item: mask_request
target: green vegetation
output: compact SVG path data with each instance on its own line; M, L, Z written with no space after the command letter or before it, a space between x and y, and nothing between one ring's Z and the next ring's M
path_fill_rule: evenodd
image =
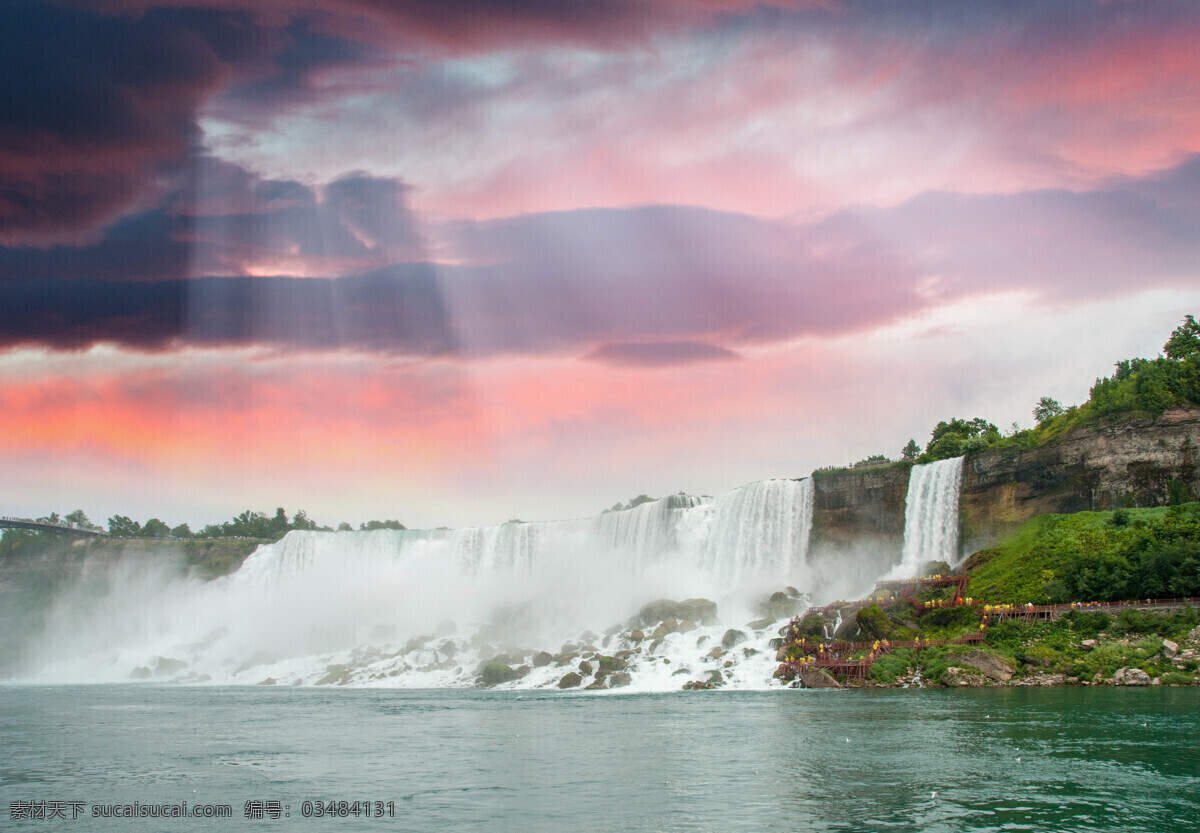
M1025 523L997 546L975 553L965 565L972 574L966 595L1004 603L1087 601L1200 596L1200 504L1192 503L1178 506L1039 516Z

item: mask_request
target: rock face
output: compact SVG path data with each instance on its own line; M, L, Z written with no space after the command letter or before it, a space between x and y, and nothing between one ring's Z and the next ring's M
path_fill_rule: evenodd
M1041 448L989 450L968 457L964 464L961 504L962 540L990 542L1037 514L1108 510L1127 505L1150 506L1167 504L1170 480L1179 479L1192 497L1200 494L1200 410L1169 411L1156 420L1144 419L1074 431L1054 443Z
M582 684L582 678L577 672L569 672L561 678L557 685L561 689L577 687Z
M1121 507L1166 505L1170 481L1179 480L1192 498L1200 497L1200 408L1170 411L1155 419L1133 419L1102 426L1076 430L1041 448L988 449L969 455L964 462L960 509L960 540L966 552L991 545L1020 524L1039 514L1109 510ZM814 513L811 542L813 550L866 545L899 553L902 544L909 469L898 464L814 473Z

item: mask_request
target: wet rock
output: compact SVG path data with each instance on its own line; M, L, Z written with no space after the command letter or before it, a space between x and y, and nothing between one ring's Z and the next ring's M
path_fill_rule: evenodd
M692 671L688 668L684 667L678 669L672 673L672 676L689 675Z
M490 662L484 664L480 672L483 685L489 687L519 679L522 676L519 671L504 663Z
M709 637L706 635L702 635L697 638L696 645L698 647L702 646L706 642L708 641Z
M709 671L708 682L713 685L723 685L725 681L724 675L718 670Z
M579 673L585 676L590 676L594 671L594 667L591 662L584 660L580 662L578 667Z
M277 684L277 680L272 677L268 677L256 684L260 686L273 686Z
M679 623L676 633L687 633L697 629L697 624L691 620L684 620Z
M453 659L456 655L458 651L458 647L454 641L448 640L439 647L438 649L441 655L449 659Z
M617 671L608 676L608 686L612 688L626 687L632 683L632 677L630 673L623 671Z
M595 642L598 638L596 634L590 631L584 631L580 636L581 641L585 644L590 644Z
M758 612L765 618L769 618L773 621L794 616L798 613L803 605L803 601L798 598L789 596L787 592L777 591L767 599L759 603Z
M163 657L156 657L154 661L154 676L171 676L180 672L187 668L187 663L178 659Z
M561 653L555 657L555 664L561 666L571 664L574 660L578 658L578 654L571 652L573 653Z
M783 662L786 658L789 650L787 646L780 645L778 649L775 658L777 662Z
M152 672L150 668L145 666L138 666L133 669L130 674L130 679L148 679L152 676Z
M651 644L649 648L649 654L657 653L664 643L664 639L655 639Z
M721 640L721 644L725 649L729 649L747 640L747 634L740 630L731 628L726 631Z
M650 639L657 643L663 641L671 632L666 626L665 624L659 624L653 632Z
M771 626L776 621L768 617L764 617L747 623L746 627L756 631L763 630Z
M841 684L832 676L822 669L816 668L805 668L799 670L797 675L803 687L816 689L823 688L842 688Z
M712 659L719 659L724 656L725 652L724 648L717 647L712 648L705 657Z
M532 663L534 667L542 667L550 665L554 661L554 657L549 653L545 651L540 651L533 655Z
M717 620L717 604L707 599L689 599L678 602L667 599L660 599L645 605L638 613L639 624L646 626L672 619L679 621L692 621L707 625L715 624Z
M573 672L569 672L560 679L557 685L558 688L563 689L577 687L581 685L583 679L580 674Z
M759 653L758 649L747 647L743 649L743 657L747 658L751 657Z
M345 665L331 665L326 668L326 674L314 684L319 686L335 684L339 685L343 685L350 680L350 672Z
M597 678L594 682L585 687L585 690L602 690L607 688L607 686L604 678Z
M599 672L607 674L617 671L622 671L628 667L628 663L624 660L617 657L609 656L600 656L597 660L598 668Z
M635 629L629 634L629 639L634 642L642 642L645 638L645 633L639 629Z

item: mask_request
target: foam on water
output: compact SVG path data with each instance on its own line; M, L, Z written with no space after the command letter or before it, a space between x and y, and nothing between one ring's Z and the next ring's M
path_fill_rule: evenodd
M307 684L320 682L401 687L473 686L482 664L500 652L511 666L530 665L527 675L505 687L553 686L590 653L609 655L627 649L632 690L669 690L718 670L728 686L767 687L776 663L768 642L787 615L761 618L765 596L789 586L811 595L821 592L807 566L813 499L812 480L755 482L714 499L679 495L589 519L465 529L350 532L295 532L254 552L236 573L210 582L180 577L176 570L117 564L99 589L95 583L60 594L34 654L38 659L31 676L44 681L113 681L140 678L189 682ZM645 603L662 598L706 598L718 603L720 623L681 623L686 632L673 632L636 639L631 619ZM747 637L720 657L710 655L732 625ZM559 657L547 666L532 662L536 650Z

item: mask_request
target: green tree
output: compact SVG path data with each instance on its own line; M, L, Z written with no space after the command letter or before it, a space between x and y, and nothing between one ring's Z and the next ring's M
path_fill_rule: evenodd
M170 535L172 538L187 539L194 537L192 531L187 523L182 523L170 530Z
M350 523L343 521L338 526L336 531L340 532L347 531L353 531L353 527Z
M1038 401L1032 413L1035 420L1040 425L1048 419L1060 415L1064 413L1064 408L1059 402L1052 398L1047 396L1042 396Z
M404 525L397 520L372 520L367 522L360 524L360 529L365 531L382 529L401 530L407 529Z
M170 536L170 528L166 523L157 518L150 518L140 530L140 536L148 538L165 538Z
M902 459L907 460L915 460L922 451L914 439L910 439L901 452Z
M1200 353L1200 325L1191 314L1187 314L1181 325L1174 330L1162 349L1167 358L1178 360Z
M318 528L317 523L308 517L304 509L297 511L292 520L291 524L291 528L297 530L314 530Z
M109 534L115 537L138 537L141 530L141 524L126 516L114 515L108 519L108 528Z
M81 508L67 514L63 520L68 523L77 525L79 528L98 531L102 528L97 525L92 523Z

